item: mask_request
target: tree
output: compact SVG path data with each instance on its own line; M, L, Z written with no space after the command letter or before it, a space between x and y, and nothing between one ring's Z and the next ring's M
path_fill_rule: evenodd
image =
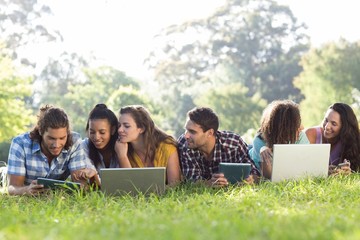
M341 38L338 42L329 43L324 45L317 49L313 49L302 58L301 64L304 70L296 79L295 83L301 90L306 98L301 102L302 112L303 123L308 126L316 125L320 124L327 109L333 102L344 102L353 106L359 117L359 103L360 75L360 41L351 43Z
M297 23L296 19L288 7L279 5L271 0L252 1L248 0L228 0L224 6L216 11L213 15L206 19L190 21L178 26L176 25L168 27L157 37L165 42L164 47L151 53L147 61L150 67L154 68L156 75L156 79L164 85L174 84L181 85L185 88L209 81L209 75L219 65L230 65L237 70L236 77L233 81L241 84L249 89L248 97L260 92L261 97L269 101L280 98L291 98L298 101L302 99L301 93L293 84L293 77L297 76L302 70L298 63L302 54L308 50L308 37L304 34L305 26Z
M28 129L33 121L32 115L32 111L27 108L25 102L25 98L30 97L32 91L30 78L22 76L18 73L13 65L12 60L8 57L0 54L0 124L1 128L0 135L0 142L9 141L13 137Z
M7 53L12 59L17 59L18 55L17 50L22 47L33 43L53 41L56 40L62 40L61 34L57 31L52 29L46 25L46 17L51 17L52 13L50 7L36 0L21 0L17 1L7 0L2 0L0 3L0 30L2 38L6 45ZM26 59L20 59L23 63L32 63Z
M208 91L198 99L196 101L197 105L207 106L213 109L219 117L220 121L220 128L226 130L230 130L244 135L249 129L257 129L259 126L260 118L263 110L266 105L266 101L260 98L260 96L255 94L251 98L247 97L248 90L239 83L233 83L228 85L224 85L221 87L216 87Z
M69 85L65 94L61 96L63 98L59 102L67 111L72 120L73 129L80 132L84 132L87 117L91 109L98 103L104 103L116 113L120 108L122 106L129 104L139 104L150 105L150 101L140 92L140 85L136 80L129 77L124 73L111 67L103 66L104 67L92 68L87 68L83 69L84 77L83 81Z
M64 95L68 93L70 86L78 84L82 84L86 82L86 77L84 74L83 69L89 66L88 60L86 60L81 56L75 53L62 52L59 57L55 59L53 58L48 59L48 64L44 68L39 76L35 79L35 84L37 87L35 93L37 99L37 103L44 103L56 105L63 105Z

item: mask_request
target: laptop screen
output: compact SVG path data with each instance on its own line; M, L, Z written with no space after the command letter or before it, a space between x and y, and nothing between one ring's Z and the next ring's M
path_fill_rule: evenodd
M147 168L106 168L100 169L101 189L104 193L114 195L120 195L129 194L133 195L142 194L148 195L151 193L161 194L165 191L165 187L166 167L149 167Z
M310 176L312 177L327 176L328 174L328 170L330 151L330 144L275 144L273 150L273 166L271 180L276 182L288 179L297 179Z

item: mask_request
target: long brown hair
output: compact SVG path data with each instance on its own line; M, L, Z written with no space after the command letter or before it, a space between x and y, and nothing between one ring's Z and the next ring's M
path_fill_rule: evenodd
M359 128L358 121L354 112L352 108L348 105L344 103L333 103L329 108L339 113L341 122L341 128L339 136L339 140L342 146L341 155L341 160L347 159L350 163L352 170L356 171L360 171L360 133ZM324 122L323 125L324 127Z
M148 111L145 107L138 105L129 105L131 106L126 106L120 109L120 114L130 114L133 118L138 128L142 128L144 130L143 134L146 150L145 154L145 158L150 159L152 163L154 160L156 149L159 147L160 143L165 142L177 146L176 140L172 137L156 126L151 117ZM133 160L132 156L134 151L133 147L129 143L128 157Z

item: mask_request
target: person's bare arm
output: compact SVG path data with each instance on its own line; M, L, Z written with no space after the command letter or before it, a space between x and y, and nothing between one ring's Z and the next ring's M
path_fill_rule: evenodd
M30 185L24 185L25 180L25 176L21 176L9 174L9 182L8 193L11 195L37 195L42 193L46 191L46 190L43 185L37 184L37 180L32 181Z
M314 128L309 128L305 130L305 133L310 143L312 144L316 143L316 134L317 136L316 129Z
M121 140L117 140L115 144L115 151L119 162L119 166L122 168L130 168L132 167L129 160L127 155L128 149L128 143L123 143L119 141Z
M168 160L167 169L166 168L167 174L167 179L168 185L173 186L180 182L181 178L180 164L179 161L178 153L176 151L172 154L171 154Z
M272 151L271 149L267 147L263 147L260 151L260 157L261 159L260 166L262 173L263 177L270 179L271 178L272 170Z

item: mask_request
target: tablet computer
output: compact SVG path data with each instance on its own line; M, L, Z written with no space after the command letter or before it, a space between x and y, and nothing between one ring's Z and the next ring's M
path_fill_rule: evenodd
M249 163L227 163L221 162L219 165L219 172L224 174L225 178L227 179L229 183L234 184L242 181L248 177L250 173L251 168L251 164Z
M38 184L40 184L44 185L45 188L49 188L53 189L60 188L69 189L73 189L75 190L80 189L80 183L67 181L51 179L47 178L38 178L37 181Z

